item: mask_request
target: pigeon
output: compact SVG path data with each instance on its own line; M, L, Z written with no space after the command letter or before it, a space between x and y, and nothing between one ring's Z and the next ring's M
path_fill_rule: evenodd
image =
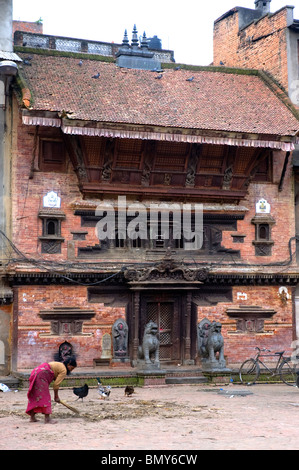
M25 59L24 58L23 63L24 65L31 66L32 65L30 61L31 60Z
M186 81L190 81L190 82L194 80L194 77L189 77L191 78L187 78Z
M176 71L180 70L182 68L179 66L177 66L173 69Z
M83 62L81 59L78 64L80 66L82 66Z
M125 388L125 396L132 396L133 393L135 393L134 388L135 387L131 386L127 385Z
M104 399L109 398L111 391L111 386L103 386L100 380L100 379L97 378L98 384L99 385L98 389L98 393L99 393L101 398Z
M83 398L87 396L88 394L89 388L87 384L83 384L85 385L81 387L74 387L73 389L73 393L78 396L77 401L80 397L82 400L83 403Z
M153 77L156 79L160 79L164 76L162 74L158 74L160 75Z
M92 78L97 79L100 77L100 73L98 72L97 74L92 76Z

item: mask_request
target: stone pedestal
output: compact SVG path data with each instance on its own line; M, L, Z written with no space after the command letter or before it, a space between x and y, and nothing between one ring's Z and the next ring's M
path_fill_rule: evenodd
M110 367L123 368L129 368L131 367L131 363L130 359L126 357L121 357L123 358L112 358L110 362Z
M165 382L166 372L165 370L157 369L152 369L148 368L143 370L138 370L137 375L139 382L145 386L154 385L165 385L166 381Z

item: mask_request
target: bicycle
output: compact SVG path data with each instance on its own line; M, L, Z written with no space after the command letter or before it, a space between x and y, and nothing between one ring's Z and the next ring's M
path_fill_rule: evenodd
M255 357L245 360L241 366L239 370L239 376L242 383L247 385L251 385L255 384L259 377L261 372L260 364L267 371L271 374L267 378L273 377L277 375L286 385L293 386L297 386L297 376L296 369L297 365L292 362L291 357L287 357L283 356L285 351L280 352L276 352L273 354L262 354L262 352L268 353L272 351L265 349L256 348L258 351ZM259 357L277 357L277 362L275 368L269 368Z

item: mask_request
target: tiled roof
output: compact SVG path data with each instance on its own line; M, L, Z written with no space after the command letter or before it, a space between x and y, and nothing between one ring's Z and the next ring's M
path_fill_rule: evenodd
M251 73L227 73L220 71L211 71L210 68L197 70L176 69L167 69L161 74L163 78L158 78L159 73L150 71L119 68L113 63L84 59L80 67L78 58L31 54L30 66L22 64L20 71L23 81L30 90L32 97L31 107L33 111L52 111L59 112L66 111L72 119L108 123L121 123L180 128L282 136L294 135L299 129L299 122L293 114L267 85L259 75ZM19 53L24 59L28 54ZM91 78L99 72L99 78ZM193 77L192 81L186 80Z

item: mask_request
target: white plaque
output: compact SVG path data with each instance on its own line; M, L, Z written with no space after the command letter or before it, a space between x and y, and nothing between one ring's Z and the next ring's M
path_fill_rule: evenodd
M61 199L58 195L58 194L53 191L52 191L48 193L43 197L43 207L54 208L60 208L61 203Z
M264 199L260 199L256 204L256 213L270 213L270 204Z

